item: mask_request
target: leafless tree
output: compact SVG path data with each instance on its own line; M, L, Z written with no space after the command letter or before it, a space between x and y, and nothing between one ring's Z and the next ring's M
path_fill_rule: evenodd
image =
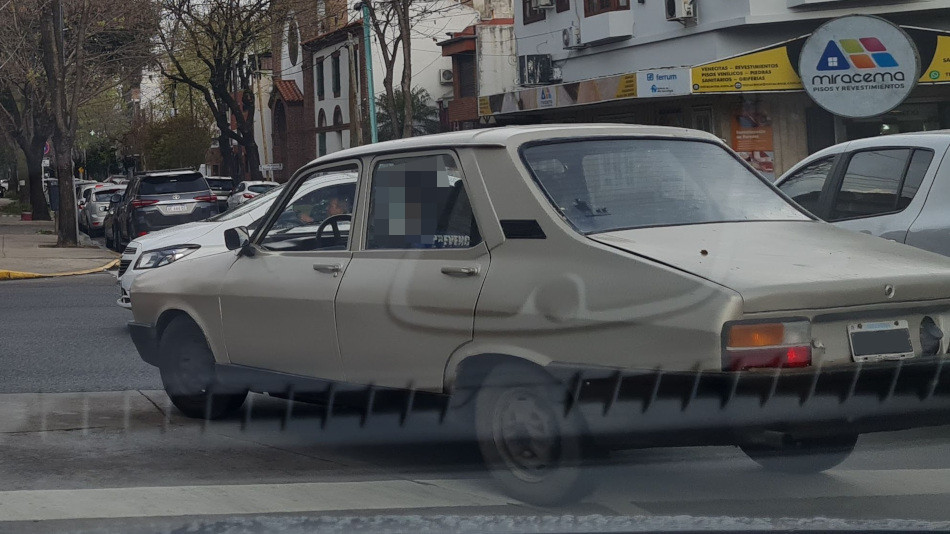
M218 129L223 168L223 173L238 177L237 165L229 148L234 140L243 149L246 170L254 181L262 179L258 147L254 136L255 92L254 78L259 70L253 58L258 49L267 46L272 25L269 0L160 0L163 13L160 40L165 61L159 61L163 74L171 80L188 85L200 94L211 111Z
M29 200L34 220L50 220L49 207L43 192L43 169L42 165L44 148L52 133L53 122L48 105L48 93L42 66L36 51L40 46L39 23L42 5L39 0L10 1L0 12L0 129L4 130L23 152L27 167Z
M60 193L57 228L58 246L74 246L78 244L76 225L76 202L72 185L73 169L72 156L80 117L78 111L82 104L104 91L130 81L141 75L142 67L153 61L152 44L158 20L152 2L144 0L44 0L40 19L41 53L49 93L50 111L53 118L52 142Z

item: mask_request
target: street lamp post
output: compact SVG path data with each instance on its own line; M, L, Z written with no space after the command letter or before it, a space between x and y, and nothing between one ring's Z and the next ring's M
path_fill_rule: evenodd
M369 110L369 118L371 138L371 143L378 143L375 97L373 74L373 66L371 46L370 22L370 11L369 0L354 4L353 9L362 12L363 27L366 70L367 92Z

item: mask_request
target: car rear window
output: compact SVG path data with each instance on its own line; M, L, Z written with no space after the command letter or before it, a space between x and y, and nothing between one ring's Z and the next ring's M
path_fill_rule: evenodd
M699 140L631 139L584 140L533 145L523 149L524 160L556 208L579 231L586 234L645 227L760 220L811 220L782 197L764 181L725 149L713 143Z
M229 179L211 178L206 178L209 185L212 189L219 190L231 190L233 187L233 181Z
M119 189L113 189L111 190L99 190L95 191L95 202L108 202L113 194L120 193L123 191Z
M252 185L248 186L248 190L255 193L263 193L272 189L277 185L275 183L274 185L268 184L259 184L257 185Z
M159 195L177 193L185 193L203 191L210 189L207 182L203 176L197 174L193 175L153 176L143 178L138 194L143 195Z

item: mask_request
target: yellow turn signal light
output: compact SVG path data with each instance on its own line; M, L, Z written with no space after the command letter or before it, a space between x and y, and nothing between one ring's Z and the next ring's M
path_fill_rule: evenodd
M731 326L729 330L727 345L730 348L749 348L778 346L784 344L785 334L785 328L784 324L778 323L767 323L765 324L740 324Z

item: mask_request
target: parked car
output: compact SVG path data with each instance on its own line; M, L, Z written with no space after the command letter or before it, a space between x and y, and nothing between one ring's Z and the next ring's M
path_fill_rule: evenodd
M950 147L950 131L931 132L882 136L843 143L823 150L805 159L776 181L776 185L800 205L818 217L842 228L883 237L950 257L950 212L946 209L950 202L950 164L945 157Z
M105 184L103 187L84 187L79 207L79 228L90 236L97 235L103 230L103 224L110 207L111 200L113 195L120 194L125 190L125 186L118 186Z
M9 181L6 179L0 179L0 198L2 198L5 194L9 188Z
M156 231L186 223L205 219L218 213L217 198L211 191L206 179L199 172L183 170L159 171L135 175L127 187L123 200L116 209L113 225L113 240L120 247L134 239Z
M192 417L220 417L241 406L249 390L296 398L309 393L365 399L365 418L388 408L405 415L426 398L450 420L470 420L485 460L497 481L515 498L540 505L561 502L591 489L582 463L602 448L683 444L735 444L766 468L817 472L838 464L852 451L860 433L897 428L948 420L946 396L927 396L949 373L945 332L950 326L950 261L938 255L819 222L793 204L714 135L684 129L597 124L507 127L412 138L349 149L319 158L296 173L252 235L242 227L223 231L227 247L236 251L171 263L138 276L133 284L131 335L143 360L159 367L166 392L179 410ZM345 172L358 180L358 201L350 212L342 201L318 215L311 196L297 194L306 184ZM353 220L353 232L345 236L340 223Z
M227 201L228 208L232 208L243 203L250 199L271 189L277 185L276 182L260 181L245 181L238 184L229 195Z
M119 185L128 185L129 179L124 175L110 175L104 182Z
M135 277L140 273L166 265L174 261L197 258L227 251L223 239L223 230L232 227L244 226L253 230L279 193L282 185L254 198L238 207L205 220L184 224L137 238L128 244L122 252L118 274L118 280L120 287L120 296L116 303L121 307L131 309L130 290ZM139 264L139 260L143 255L165 259L161 263L148 259Z
M102 224L102 231L105 238L105 244L107 248L120 252L122 251L115 239L116 233L113 227L114 226L115 214L117 208L121 203L124 197L125 189L115 193L110 196L108 206Z
M229 177L213 176L206 177L206 178L212 191L217 197L217 202L219 210L223 212L229 208L228 202L228 198L234 188L233 179Z

